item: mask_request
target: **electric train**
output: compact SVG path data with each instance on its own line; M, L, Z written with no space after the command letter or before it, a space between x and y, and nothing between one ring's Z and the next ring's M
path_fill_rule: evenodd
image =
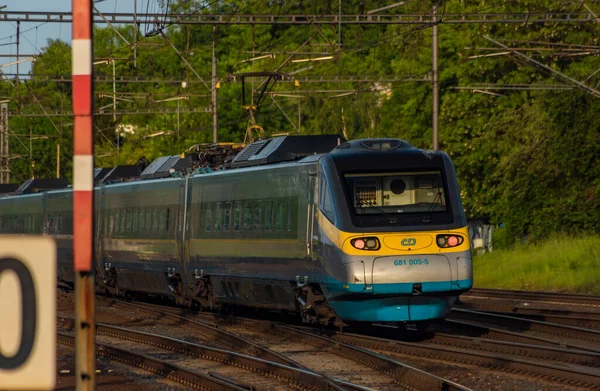
M459 296L471 288L473 281L469 236L453 164L445 152L416 149L405 141L396 139L369 139L345 141L336 136L283 136L252 143L236 155L229 168L214 171L204 167L193 172L180 170L164 178L130 180L118 183L102 183L95 187L95 261L98 290L117 295L144 293L168 297L179 303L214 309L224 306L239 306L277 310L300 315L305 322L336 325L353 323L420 324L444 318ZM72 237L73 233L72 188L0 197L0 234L44 234L55 238L58 246L59 278L66 282L73 282Z

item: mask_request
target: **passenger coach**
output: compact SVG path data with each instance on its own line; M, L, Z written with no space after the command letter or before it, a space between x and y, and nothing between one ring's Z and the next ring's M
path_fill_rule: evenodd
M459 295L472 287L472 270L468 232L453 164L444 152L419 150L398 139L368 139L345 142L336 136L284 136L252 143L216 171L205 154L159 158L140 174L115 184L113 170L99 180L95 189L96 263L98 290L117 295L148 293L170 297L178 303L215 309L221 306L242 306L279 310L298 314L305 322L340 325L351 322L421 324L444 317ZM56 237L59 247L59 278L72 283L72 192L70 188L26 194L26 190L0 198L0 233L45 234Z

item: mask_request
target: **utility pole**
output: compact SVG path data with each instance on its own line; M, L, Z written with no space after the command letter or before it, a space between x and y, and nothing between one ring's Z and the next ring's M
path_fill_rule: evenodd
M433 150L439 150L438 139L438 128L439 106L439 92L438 69L438 35L437 12L437 4L433 8L433 17L434 23L432 31L432 44L433 60L432 67L433 99L432 127L433 129Z
M300 133L301 125L301 99L298 99L298 128L297 132Z
M30 179L34 179L33 166L33 162L32 143L33 134L32 127L32 119L30 117L30 128L29 147L29 157L30 175Z
M10 158L9 143L8 120L8 106L5 102L0 105L0 183L7 184L10 182Z
M57 148L57 159L56 174L56 178L60 178L60 143L58 143L56 144Z
M134 0L133 5L134 3L134 36L133 40L134 52L134 68L138 69L137 68L137 35L138 31L137 14L137 0Z
M17 56L16 61L17 59L16 66L16 82L19 83L20 67L20 61L19 63L20 57L20 21L21 20L17 21L17 25L16 46L16 52Z
M342 0L339 0L338 19L338 66L340 66L341 62L341 48L342 42L341 44L342 28L341 22L342 8Z
M113 71L113 120L116 125L116 69L115 60L114 58L110 61L112 61Z
M72 0L72 76L73 140L73 256L75 291L75 385L76 391L94 391L96 383L96 347L95 302L94 231L94 183L93 106L94 89L93 82L93 0Z
M217 81L216 63L215 52L215 36L216 26L213 25L212 53L212 105L213 127L213 143L218 143L217 120L217 87L216 89Z

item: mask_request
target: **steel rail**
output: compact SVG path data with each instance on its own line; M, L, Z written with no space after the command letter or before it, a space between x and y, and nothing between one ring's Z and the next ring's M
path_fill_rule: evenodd
M512 312L504 311L487 311L500 315L507 315L524 319L546 322L591 329L600 329L600 314L565 311L548 310L544 309L522 308L516 308L516 306Z
M567 325L546 322L505 315L501 315L487 312L453 308L449 315L448 319L472 321L486 323L491 323L512 329L523 331L535 331L553 335L558 335L596 343L600 343L600 331Z
M600 368L600 353L579 350L575 350L558 347L544 346L539 345L496 340L476 337L472 337L442 333L436 333L432 337L424 342L448 346L478 350L507 355L521 356L538 359L561 362L566 362L578 365Z
M162 360L136 353L107 344L96 343L97 355L154 373L193 389L223 391L227 390L240 391L247 391L247 388L238 386L238 384L194 371L189 370ZM57 336L57 342L63 345L75 347L75 337L58 331Z
M304 388L342 391L346 388L337 385L325 376L310 371L289 366L234 352L184 341L168 337L100 323L96 323L96 330L97 334L136 342L159 347L160 348L198 357L237 367L254 372L272 376L280 381L285 381L297 388ZM59 316L58 318L65 327L72 329L75 321L73 317L65 317Z
M371 349L375 349L387 352L388 351L412 356L425 357L431 359L441 359L455 363L460 363L479 366L500 371L525 374L531 376L585 387L600 388L600 370L593 368L570 364L563 365L514 357L509 355L492 352L483 352L479 349L473 349L473 345L477 344L477 341L471 341L469 348L462 348L410 342L405 342L367 336L360 334L336 333L331 336L334 340ZM530 346L513 344L513 349L522 349L527 352ZM506 348L508 343L496 342L497 346L503 344ZM596 355L596 360L600 355Z
M600 306L600 296L575 294L556 293L550 292L528 291L505 290L497 289L486 289L479 288L475 289L472 289L460 297L478 297L494 299L524 300L531 301L553 303L560 303L582 305Z
M132 13L103 13L102 16L95 13L93 17L94 24L151 24L170 25L174 24L243 25L322 25L375 24L401 24L426 25L438 22L446 24L455 24L508 23L512 24L535 23L587 23L596 20L591 12L554 12L538 13L522 12L520 13L483 13L445 14L443 20L439 20L431 14L387 14L305 15L234 14L224 15L215 15L198 13L180 14L140 13L136 15ZM0 16L0 21L48 23L72 23L72 12L32 11L1 11Z
M596 353L600 353L600 349L591 347L588 345L582 345L557 341L553 339L513 332L470 322L446 319L441 328L444 332L448 332L453 334L471 337L480 337L486 339L519 343L530 344L549 347L558 347L570 349L577 351L582 351Z
M391 376L401 387L411 390L447 390L464 391L469 389L463 386L432 374L396 361L388 357L372 352L368 350L296 328L278 323L272 323L272 330L287 335L294 336L298 340L303 341L319 348L325 348L335 354L372 367Z
M232 325L237 325L254 330L259 329L276 331L285 334L290 334L317 347L327 347L334 353L357 362L368 365L385 373L392 375L395 381L410 390L430 389L451 390L468 390L468 388L420 370L395 361L383 356L362 349L337 342L302 330L298 328L267 320L260 320L231 316L226 316L210 313L191 313L187 310L167 307L166 311L186 316L201 317L209 322ZM161 306L149 305L155 308L164 308Z
M581 327L600 329L600 312L582 311L575 311L571 309L573 307L562 307L565 309L553 308L537 307L535 303L516 303L510 300L491 300L469 299L464 298L463 303L458 308L489 312L504 314L517 317ZM592 307L591 310L597 310Z
M140 311L159 315L179 321L195 328L203 334L220 341L235 349L250 353L251 355L269 362L281 364L285 366L311 372L311 370L291 359L283 355L237 335L218 328L216 324L212 324L193 320L177 314L186 312L180 309L147 304L148 305L141 305L120 301L97 298L97 301L125 307L134 308ZM344 389L352 389L358 391L364 391L364 387L359 386L339 379L330 378L320 374L323 378L328 379Z
M298 363L280 354L244 338L216 327L215 325L193 320L174 314L167 310L161 309L120 301L97 298L97 302L102 302L117 306L136 309L143 312L155 314L178 321L182 322L194 328L204 335L215 339L233 348L249 353L253 356L269 361L300 369L307 369Z

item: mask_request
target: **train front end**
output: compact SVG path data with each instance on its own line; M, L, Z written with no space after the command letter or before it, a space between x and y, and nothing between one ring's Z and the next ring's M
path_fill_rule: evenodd
M320 191L329 193L333 213L321 212L318 219L326 243L331 247L328 254L330 278L322 287L329 304L339 317L347 322L396 323L411 323L424 324L429 320L444 318L460 294L472 288L472 268L469 235L454 168L448 156L443 152L417 150L401 140L385 139L381 140L357 140L342 145L321 160L323 180Z

